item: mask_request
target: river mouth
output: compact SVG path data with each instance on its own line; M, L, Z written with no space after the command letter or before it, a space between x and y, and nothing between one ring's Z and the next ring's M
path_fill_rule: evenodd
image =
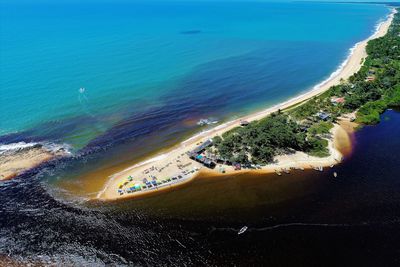
M306 266L311 262L320 265L329 261L332 265L361 263L366 266L383 264L390 267L398 261L399 216L400 183L398 177L400 158L392 151L400 151L400 113L393 110L384 113L380 124L363 128L355 133L356 142L351 157L347 157L344 162L321 173L313 170L282 175L241 175L230 177L203 177L169 192L140 199L110 202L88 202L84 200L61 198L58 189L47 183L39 174L22 177L0 183L0 262L31 263L86 266L111 265L192 265L201 266L228 265L234 263L238 265L287 265ZM238 231L244 226L249 227L245 233L238 235ZM337 171L338 176L334 179L332 171Z
M222 176L202 175L196 178L190 182L170 189L166 192L156 192L146 196L126 200L112 201L107 204L123 211L129 210L133 208L154 218L195 220L217 220L229 222L247 222L259 219L259 211L265 207L272 208L271 211L279 212L279 206L285 203L294 201L316 190L322 181L317 181L317 173L313 171L298 172L281 176L274 174L242 174Z

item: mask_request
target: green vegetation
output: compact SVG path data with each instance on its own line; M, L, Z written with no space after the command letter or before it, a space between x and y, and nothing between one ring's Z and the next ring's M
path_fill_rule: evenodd
M289 112L293 117L299 120L305 119L320 111L324 111L332 115L333 120L342 114L352 112L357 110L357 122L364 124L371 124L379 122L381 113L388 107L393 106L399 106L400 102L400 17L399 13L397 13L387 34L383 37L369 41L367 48L368 57L364 61L363 65L359 72L354 75L347 81L342 81L340 85L334 86L324 93L314 98ZM330 99L337 96L344 97L345 101L343 105L331 103Z
M329 151L327 147L328 145L328 141L325 139L312 137L309 140L312 145L312 147L307 151L309 155L319 157L325 157L329 156Z
M272 114L272 115L259 121L251 123L246 127L238 127L223 134L222 137L215 137L213 141L219 153L220 157L232 162L238 162L244 164L251 163L266 163L271 161L278 151L299 150L304 150L308 144L305 140L307 136L301 130L298 124L294 121L290 120L286 114Z
M347 81L342 80L340 84L332 87L324 93L288 110L284 113L279 112L271 115L259 121L252 122L247 127L238 127L214 138L214 145L211 150L221 158L231 162L236 162L244 164L265 164L271 162L276 155L298 151L303 151L313 156L324 157L329 155L327 138L332 127L337 118L344 114L356 111L356 121L363 124L372 124L380 122L380 114L389 107L400 106L400 13L397 13L387 34L383 37L369 41L367 47L368 57L363 60L363 67ZM329 114L329 118L322 118L321 113Z
M332 129L334 125L330 122L321 121L319 122L314 124L308 129L308 133L309 133L312 135L324 134L328 134L330 130L331 129Z
M380 120L380 115L387 107L387 103L383 100L376 100L378 101L374 101L368 102L362 106L361 107L358 111L357 114L357 122L364 124L374 124L379 122Z
M304 151L312 155L323 157L329 155L327 147L328 141L319 136L323 134L329 134L329 130L333 127L333 123L321 122L314 124L308 131L303 130L300 124L290 118L287 114L281 113L274 113L264 119L250 123L247 127L237 127L223 134L222 137L218 136L214 137L213 142L219 157L231 162L235 162L245 164L265 164L272 161L275 155L290 153L297 151Z

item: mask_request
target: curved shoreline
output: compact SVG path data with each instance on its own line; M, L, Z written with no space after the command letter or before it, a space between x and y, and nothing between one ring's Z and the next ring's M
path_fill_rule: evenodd
M258 120L280 109L286 109L303 102L326 91L332 86L338 84L342 79L346 80L361 68L363 60L367 57L366 46L370 40L384 36L388 30L396 10L393 8L391 13L386 20L378 24L374 33L368 38L354 45L345 61L325 80L313 87L312 90L269 108L219 125L209 130L199 133L175 146L165 153L136 164L111 176L109 180L101 191L97 194L96 199L107 200L136 197L157 192L186 183L198 175L192 168L201 168L202 166L196 162L190 160L185 153L193 148L200 142L227 131L237 126L241 120L253 121ZM182 160L186 164L191 164L190 168L183 170L192 172L187 179L182 180L178 180L156 188L129 194L120 195L117 193L118 185L121 181L125 181L126 177L130 175L135 179L133 183L141 181L143 176L147 176L149 167L155 169L160 173L154 172L162 178L175 176L177 172L183 171L181 168L176 168ZM301 152L297 152L292 156L285 155L277 157L279 164L269 164L256 172L269 173L274 172L275 169L291 167L312 168L312 165L325 167L336 164L341 161L341 154L333 142L329 143L330 156L325 158L317 158L309 156ZM334 137L340 127L336 125L332 133ZM219 175L226 175L234 171L229 169L225 173ZM248 172L253 170L243 170L243 172ZM212 173L218 175L217 170ZM167 168L165 172L163 168Z

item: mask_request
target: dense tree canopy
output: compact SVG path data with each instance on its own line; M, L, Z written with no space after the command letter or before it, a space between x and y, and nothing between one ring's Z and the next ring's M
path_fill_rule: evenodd
M246 164L255 163L264 164L272 161L275 155L292 151L303 151L315 156L328 156L327 142L326 138L336 118L342 114L357 111L357 121L365 124L378 123L382 112L389 107L400 106L400 13L397 13L387 34L383 37L369 41L367 47L368 57L364 60L362 68L347 81L343 81L338 85L332 87L326 92L284 112L275 113L259 121L251 122L247 127L238 127L214 138L214 151L222 158L228 161ZM320 121L317 115L320 111L330 115L329 121ZM343 98L345 102L335 103L331 98Z

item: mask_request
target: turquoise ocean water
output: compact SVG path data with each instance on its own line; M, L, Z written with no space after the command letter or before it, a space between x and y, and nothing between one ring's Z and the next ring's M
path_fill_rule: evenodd
M352 46L372 34L378 22L385 18L389 11L384 5L283 2L260 2L132 1L69 2L41 1L2 1L0 5L0 46L1 50L0 81L1 99L0 144L40 141L69 144L74 151L88 151L95 147L116 147L127 144L129 148L135 148L135 142L156 135L159 140L156 146L160 147L165 140L177 140L186 134L202 130L195 122L201 118L213 117L221 121L275 104L308 90L328 77L347 57Z

